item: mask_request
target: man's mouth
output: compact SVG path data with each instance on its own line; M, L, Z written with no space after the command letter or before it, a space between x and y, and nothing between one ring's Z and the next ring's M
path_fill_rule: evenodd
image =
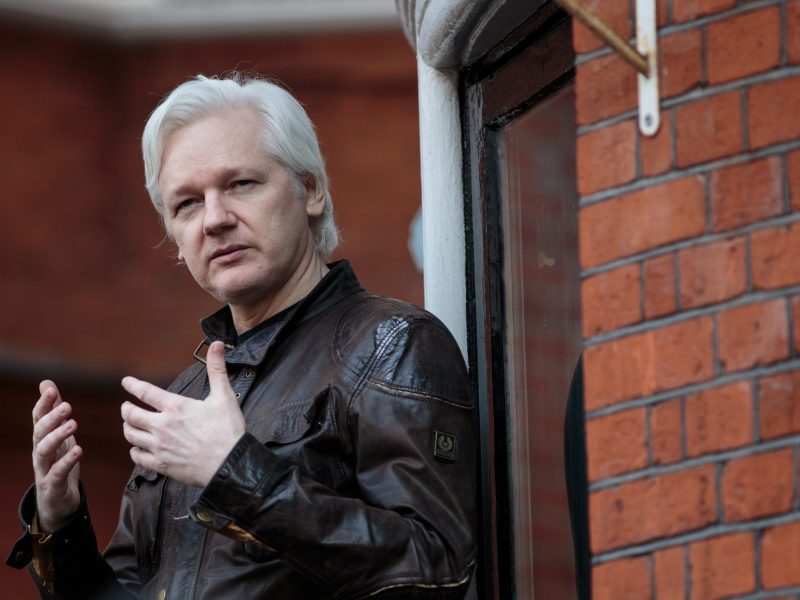
M210 255L210 262L216 261L225 262L236 260L247 247L246 245L240 244L231 244L219 248Z

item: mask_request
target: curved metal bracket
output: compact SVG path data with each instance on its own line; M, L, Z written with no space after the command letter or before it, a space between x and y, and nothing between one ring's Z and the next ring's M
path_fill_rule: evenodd
M558 4L592 31L638 71L639 111L639 129L644 136L654 136L660 127L660 106L658 74L656 0L636 0L636 49L578 0L555 0Z

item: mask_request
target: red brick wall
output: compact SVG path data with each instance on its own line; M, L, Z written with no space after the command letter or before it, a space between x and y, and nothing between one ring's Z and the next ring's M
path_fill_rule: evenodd
M164 383L191 362L191 352L201 336L196 320L217 307L173 260L168 245L157 246L164 236L144 190L139 141L144 121L161 96L192 74L250 69L279 78L294 91L315 121L329 168L336 212L344 243L337 255L350 258L363 283L369 290L422 304L422 280L407 251L408 226L419 205L418 123L415 56L400 31L260 38L117 43L21 26L0 25L0 46L4 75L0 80L0 160L3 176L2 208L4 231L0 238L2 289L0 296L0 401L5 412L0 427L3 485L1 496L0 548L8 551L19 532L13 509L32 478L30 463L30 411L37 395L36 381L46 376L57 380L76 409L80 440L87 454L81 465L101 545L105 543L116 521L121 491L130 468L118 407L124 396L118 383L124 373L142 376ZM27 575L4 567L0 572L3 598L36 597Z
M637 131L636 73L580 26L575 27L580 223L591 543L595 599L708 599L728 597L797 597L800 592L800 282L800 1L671 0L658 2L662 124L657 136L645 139ZM628 0L594 0L587 2L622 35L634 32Z

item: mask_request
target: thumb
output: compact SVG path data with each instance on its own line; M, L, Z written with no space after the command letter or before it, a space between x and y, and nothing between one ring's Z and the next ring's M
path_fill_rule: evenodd
M232 389L229 382L227 372L224 356L224 343L217 341L211 344L207 353L206 360L206 364L209 381L211 395L222 393L225 396L232 396Z

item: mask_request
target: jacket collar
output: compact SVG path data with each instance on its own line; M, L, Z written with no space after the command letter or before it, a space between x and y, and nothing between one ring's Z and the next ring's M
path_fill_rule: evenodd
M348 261L342 260L328 265L330 270L317 284L310 293L283 313L272 326L268 326L257 332L240 344L236 344L238 337L234 325L230 309L227 305L201 321L201 327L206 335L205 343L209 344L216 340L226 343L226 362L255 366L263 361L269 349L289 323L299 323L312 318L349 295L363 290Z

